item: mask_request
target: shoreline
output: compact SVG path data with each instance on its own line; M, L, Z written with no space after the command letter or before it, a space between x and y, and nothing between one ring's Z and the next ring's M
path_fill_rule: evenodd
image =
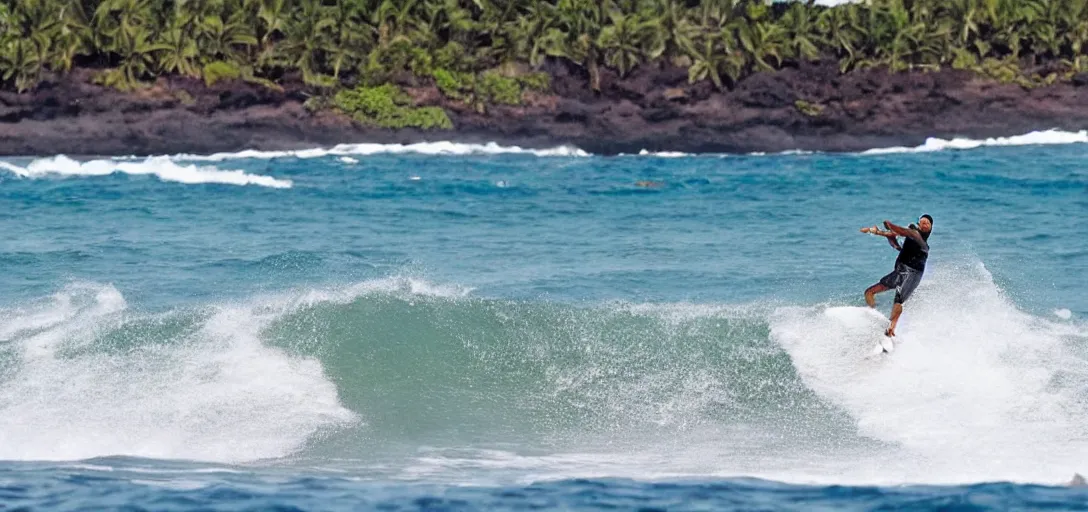
M585 89L585 77L560 62L550 62L544 69L553 79L548 93L525 93L522 106L489 105L485 114L445 98L434 86L400 83L418 106L441 106L453 122L453 130L388 130L362 126L343 115L327 111L312 113L303 105L308 96L301 84L288 85L281 91L239 81L222 82L210 87L195 79L162 78L146 89L127 94L90 83L91 70L77 70L30 93L0 93L0 157L53 155L134 156L292 150L360 143L397 144L447 142L541 149L572 146L591 154L610 155L657 152L749 154L793 151L858 152L872 149L921 146L929 139L1010 137L1050 129L1076 131L1088 129L1088 80L1081 79L1028 89L1017 85L1000 83L965 71L890 73L880 68L840 74L834 64L814 64L755 74L740 81L734 89L720 93L705 81L689 85L683 68L644 66L623 79L606 70L602 74L602 92L594 93Z

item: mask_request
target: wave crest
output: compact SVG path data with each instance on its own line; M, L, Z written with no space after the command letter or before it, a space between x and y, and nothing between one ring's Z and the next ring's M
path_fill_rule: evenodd
M942 151L952 149L956 150L973 149L981 147L1000 146L1053 145L1080 143L1088 143L1088 131L1070 132L1052 129L1043 131L1036 131L1017 136L990 138L980 140L963 138L956 138L949 140L937 138L928 138L923 145L915 147L901 147L875 148L862 152L863 155L873 155L903 153L916 153Z
M220 161L236 159L271 159L292 157L302 159L309 159L330 156L363 156L383 154L408 154L456 156L477 155L523 154L541 157L584 157L590 155L584 151L572 146L561 146L544 149L532 149L513 146L502 146L495 143L479 144L472 144L444 141L440 142L425 142L410 144L380 144L374 143L340 144L330 148L317 148L301 150L279 151L268 151L248 150L230 153L218 153L210 155L196 155L184 154L172 156L175 160L192 161Z
M7 162L0 162L0 167L24 178L39 178L51 175L62 176L104 176L116 173L135 175L153 175L164 181L188 184L217 183L242 186L253 185L274 188L292 188L292 181L266 176L251 174L238 170L222 170L209 166L186 165L180 164L168 157L152 157L141 160L121 160L111 159L78 161L62 155L49 158L35 159L24 167Z
M49 298L24 307L0 311L0 380L0 460L72 460L113 455L234 462L286 456L301 449L316 432L357 422L357 415L340 405L335 385L325 377L320 361L263 344L259 335L269 319L250 307L217 306L205 311L173 312L159 316L130 313L120 292L110 285L80 282L66 287Z
M847 411L855 419L861 434L903 450L902 456L881 469L887 474L898 472L944 481L995 479L1045 480L1045 475L1078 470L1079 454L1088 449L1088 410L1084 406L1084 390L1088 388L1086 362L1076 347L1088 338L1083 325L1057 322L1019 310L996 284L982 263L965 262L931 269L905 309L898 326L894 353L888 356L865 357L882 336L887 319L871 319L872 312L863 307L798 306L779 309L771 322L771 337L785 349L808 388Z

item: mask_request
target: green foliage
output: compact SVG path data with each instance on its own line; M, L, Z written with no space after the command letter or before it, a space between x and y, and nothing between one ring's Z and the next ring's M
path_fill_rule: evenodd
M195 98L187 91L180 89L181 90L176 90L173 94L176 99L184 106L192 106L196 104Z
M493 71L489 71L481 74L477 85L477 89L480 95L486 100L494 103L498 103L515 105L521 102L522 89L518 80L505 77Z
M203 67L202 74L205 82L209 87L222 80L235 80L241 78L242 74L237 65L222 61L215 61L207 64Z
M706 81L727 90L750 74L820 60L839 63L842 73L871 67L901 73L950 68L973 71L998 81L1029 86L1044 85L1088 69L1088 3L1084 0L871 0L828 7L798 0L786 5L762 0L237 0L11 0L0 2L0 88L26 92L50 76L68 72L73 65L89 64L100 70L97 82L129 90L160 75L203 76L209 83L236 78L271 86L282 77L300 76L312 93L331 94L343 84L377 86L405 79L407 72L422 80L433 79L446 96L480 106L484 102L510 103L525 90L548 90L548 77L537 71L547 55L581 67L587 77L586 87L599 91L604 67L623 77L646 65L665 62L688 67L689 82Z
M328 97L324 96L312 96L303 103L303 107L312 113L315 113L336 107Z
M523 91L527 90L546 91L550 86L550 78L546 73L538 72L527 73L509 77L498 71L491 70L475 75L469 73L457 72L439 68L432 73L436 85L446 98L468 103L482 111L487 103L516 105L521 104Z
M516 77L518 81L524 89L538 91L547 91L550 87L550 77L547 73L539 72L534 72Z
M451 70L458 72L469 72L473 67L473 62L469 57L463 45L455 41L450 42L434 51L433 65L437 68Z
M813 103L802 100L796 100L794 104L795 108L801 113L809 117L817 117L824 111L825 107L824 105L817 103Z
M262 77L254 76L251 71L243 71L242 78L246 82L262 86L271 90L282 92L284 89L279 85L270 79Z
M978 68L978 71L1002 83L1015 83L1016 79L1020 76L1020 70L1015 62L1005 61L993 58L986 58Z
M99 85L124 91L128 91L134 89L138 84L129 83L122 69L115 68L111 68L96 73L93 78L93 82Z
M457 100L465 99L472 90L475 82L474 76L467 73L461 73L450 71L446 69L438 69L432 74L437 86L446 97Z
M976 54L968 50L961 48L955 48L953 51L953 60L951 64L953 69L962 70L973 70L977 68L979 64Z
M393 85L388 84L375 87L360 87L350 90L342 90L333 97L332 104L341 111L351 116L360 123L386 128L395 129L411 127L425 129L452 129L452 123L443 109L436 107L410 107L411 101L407 94Z

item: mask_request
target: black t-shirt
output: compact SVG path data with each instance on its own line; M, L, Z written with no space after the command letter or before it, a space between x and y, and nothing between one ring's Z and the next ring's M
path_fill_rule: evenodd
M921 232L912 224L909 228L916 230L921 236L923 240L921 244L911 237L906 237L902 245L902 248L896 262L897 265L902 264L919 271L924 271L925 265L927 260L929 248L927 241L930 233Z

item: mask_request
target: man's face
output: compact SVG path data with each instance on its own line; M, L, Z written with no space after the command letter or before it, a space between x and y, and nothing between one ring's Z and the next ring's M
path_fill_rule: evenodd
M920 218L918 225L920 231L927 233L931 231L932 225L931 221L927 218Z

